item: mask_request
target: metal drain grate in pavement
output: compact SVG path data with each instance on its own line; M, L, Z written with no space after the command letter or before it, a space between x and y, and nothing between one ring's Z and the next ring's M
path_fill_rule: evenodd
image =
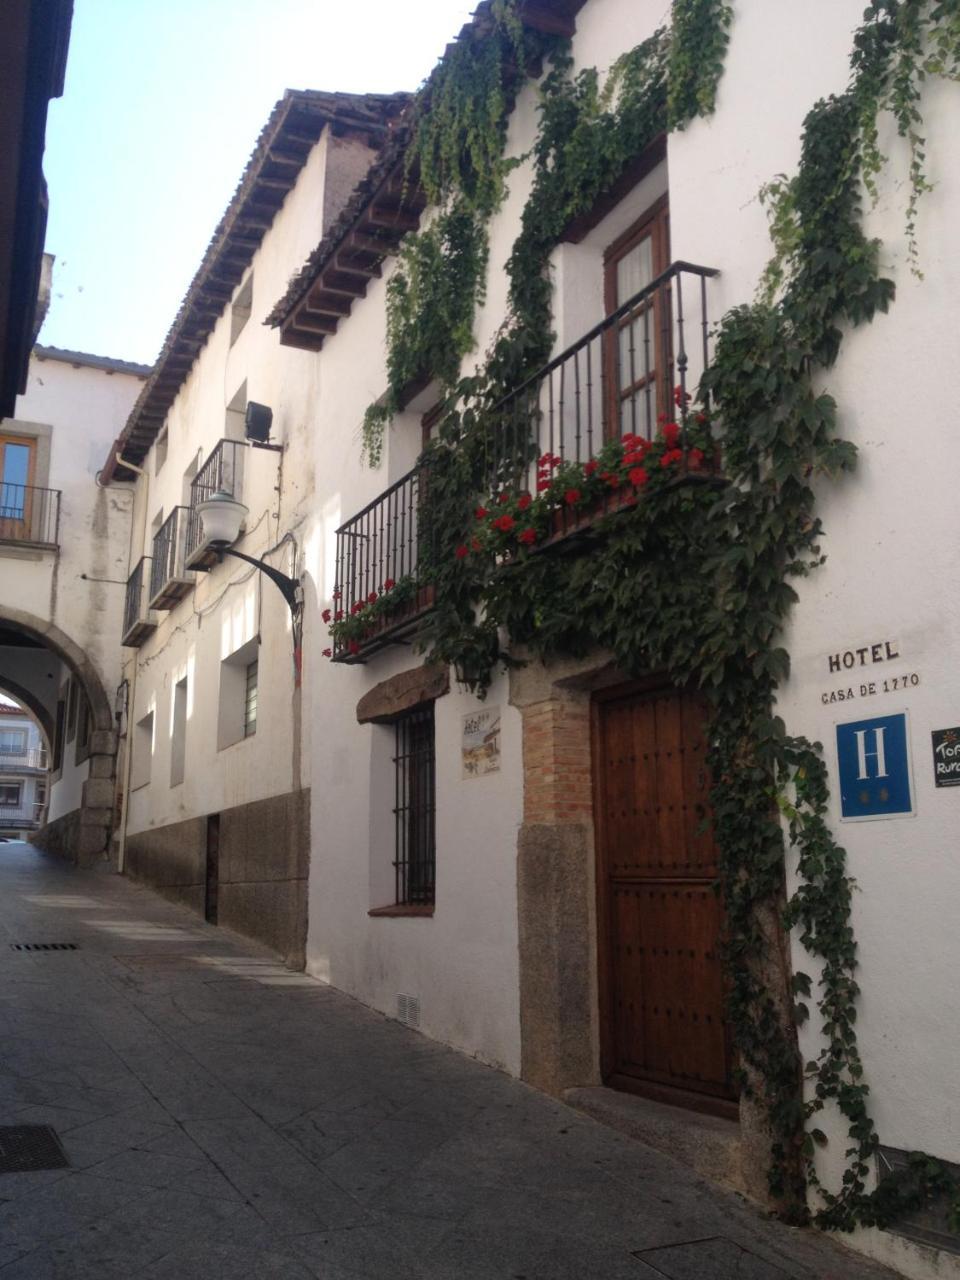
M79 949L79 945L75 943L68 943L52 942L50 943L26 943L10 944L12 949L16 951L40 951L44 952L55 951L75 951Z
M24 1126L0 1126L0 1173L45 1170L69 1167L69 1162L53 1127L40 1125Z
M707 1275L713 1280L789 1280L789 1273L725 1237L717 1236L674 1245L637 1251L632 1255L647 1264L658 1274L669 1280L699 1280Z

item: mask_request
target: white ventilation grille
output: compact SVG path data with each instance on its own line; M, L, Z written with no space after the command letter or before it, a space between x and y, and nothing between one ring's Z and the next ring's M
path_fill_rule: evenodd
M418 997L398 993L397 1000L397 1019L406 1025L417 1028L420 1024L420 1001Z

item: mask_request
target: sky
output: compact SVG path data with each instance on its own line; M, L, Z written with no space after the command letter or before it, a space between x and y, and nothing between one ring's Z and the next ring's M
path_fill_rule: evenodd
M56 256L51 307L38 340L43 344L149 364L154 361L190 282L274 104L287 88L359 92L387 92L416 89L469 16L475 0L127 0L75 0L64 95L49 105L44 168L51 197L45 248Z

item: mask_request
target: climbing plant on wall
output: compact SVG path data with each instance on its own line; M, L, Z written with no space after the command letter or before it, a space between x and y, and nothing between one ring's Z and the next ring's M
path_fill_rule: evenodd
M870 322L893 302L894 286L879 271L879 244L864 233L863 208L882 166L877 119L889 110L910 150L907 251L916 267L916 203L927 189L921 86L929 75L956 78L960 61L960 0L872 0L855 35L848 89L815 104L804 122L800 168L768 187L774 253L758 301L731 310L719 325L713 359L701 385L704 455L722 445L722 483L658 483L603 526L589 556L542 556L514 530L521 495L508 495L513 526L490 524L485 461L502 422L502 402L552 349L548 258L568 222L615 184L628 162L669 125L676 128L713 109L732 14L714 0L675 0L671 36L660 32L621 59L602 85L595 71L573 73L568 53L554 47L542 84L533 186L510 261L510 311L480 370L456 383L436 440L423 456L429 474L420 532L437 601L429 641L435 659L453 662L481 694L499 661L515 661L499 649L500 634L538 658L608 649L627 674L662 669L678 684L699 683L712 701L713 810L728 928L729 1007L746 1092L763 1105L771 1131L770 1185L789 1217L804 1219L808 1181L820 1189L819 1222L836 1229L884 1222L954 1186L940 1162L917 1154L902 1175L866 1192L878 1142L856 1038L856 946L850 923L851 883L844 854L827 826L828 782L819 745L791 735L775 712L777 689L790 672L780 635L797 595L791 581L813 572L823 559L815 488L854 469L856 450L837 433L837 405L819 385L837 359L846 327ZM478 215L477 191L503 192L502 123L499 149L424 133L435 195L463 197ZM848 1126L847 1166L838 1192L819 1186L812 1156L825 1138L814 1119L834 1107ZM789 969L775 942L780 922L795 930L821 970L817 981ZM801 1063L795 1025L810 1016L810 1000L818 1011L823 1048L814 1061ZM797 870L798 888L786 901L784 827ZM671 446L664 434L653 446L661 459ZM516 537L505 559L498 535ZM402 323L418 325L415 305ZM789 980L790 999L777 996Z

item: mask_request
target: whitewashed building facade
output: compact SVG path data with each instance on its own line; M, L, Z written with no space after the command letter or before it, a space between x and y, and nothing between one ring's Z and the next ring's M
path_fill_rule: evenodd
M416 629L441 604L422 581L405 609L331 663L326 619L409 575L400 523L420 511L418 458L432 430L439 389L422 379L389 424L378 469L360 463L360 422L387 390L387 292L401 235L433 216L403 174L402 100L289 93L272 117L120 442L115 477L136 479L124 644L128 690L121 854L124 868L214 919L246 931L363 1002L553 1093L602 1083L718 1115L743 1126L742 1165L729 1175L756 1195L764 1142L740 1101L723 1026L714 858L684 817L685 859L617 873L617 848L639 848L650 834L625 816L646 784L616 772L626 758L679 759L677 811L695 810L707 771L692 697L655 677L631 681L602 653L498 673L482 702L447 668L424 667ZM888 121L880 144L892 157L864 219L898 291L889 313L851 332L824 383L841 407L842 432L861 452L855 481L817 483L828 561L802 582L786 640L793 664L776 706L793 731L823 743L831 789L828 820L848 854L860 965L859 1036L877 1129L891 1159L914 1149L960 1164L959 1023L952 1015L958 947L947 904L960 892L955 830L960 793L936 767L960 718L957 570L948 517L960 467L950 436L960 281L951 235L960 214L960 167L950 142L957 87L934 81L923 91L930 181L916 220L924 277L911 273L904 241L903 145ZM687 306L686 385L696 387L714 324L755 295L772 248L759 188L798 165L804 120L815 100L845 89L859 0L736 4L714 113L653 141L619 185L560 238L552 254L554 357L589 339L602 363L623 303L660 277L668 330ZM489 265L465 375L491 347L507 313L507 262L534 182L538 87L520 85L507 125L508 195L489 221ZM658 28L660 5L590 0L557 9L552 21L570 34L573 70L608 69ZM205 549L195 504L223 490L248 509L238 550L267 561L300 586L295 609L257 569ZM861 1229L854 1243L915 1277L960 1275L945 1227L900 1234ZM817 1121L829 1141L816 1160L827 1185L841 1175L845 1122L829 1110ZM897 739L899 800L863 801ZM696 965L625 959L668 934ZM815 1016L799 1031L802 1061L817 1057L821 1035ZM570 382L552 448L570 448ZM639 898L681 902L667 929L663 907L621 907ZM796 936L787 945L794 970L817 973ZM659 982L684 996L673 1010L656 994ZM655 1047L635 1052L633 1017ZM627 316L639 334L652 295ZM520 7L531 27L544 22L541 6Z

